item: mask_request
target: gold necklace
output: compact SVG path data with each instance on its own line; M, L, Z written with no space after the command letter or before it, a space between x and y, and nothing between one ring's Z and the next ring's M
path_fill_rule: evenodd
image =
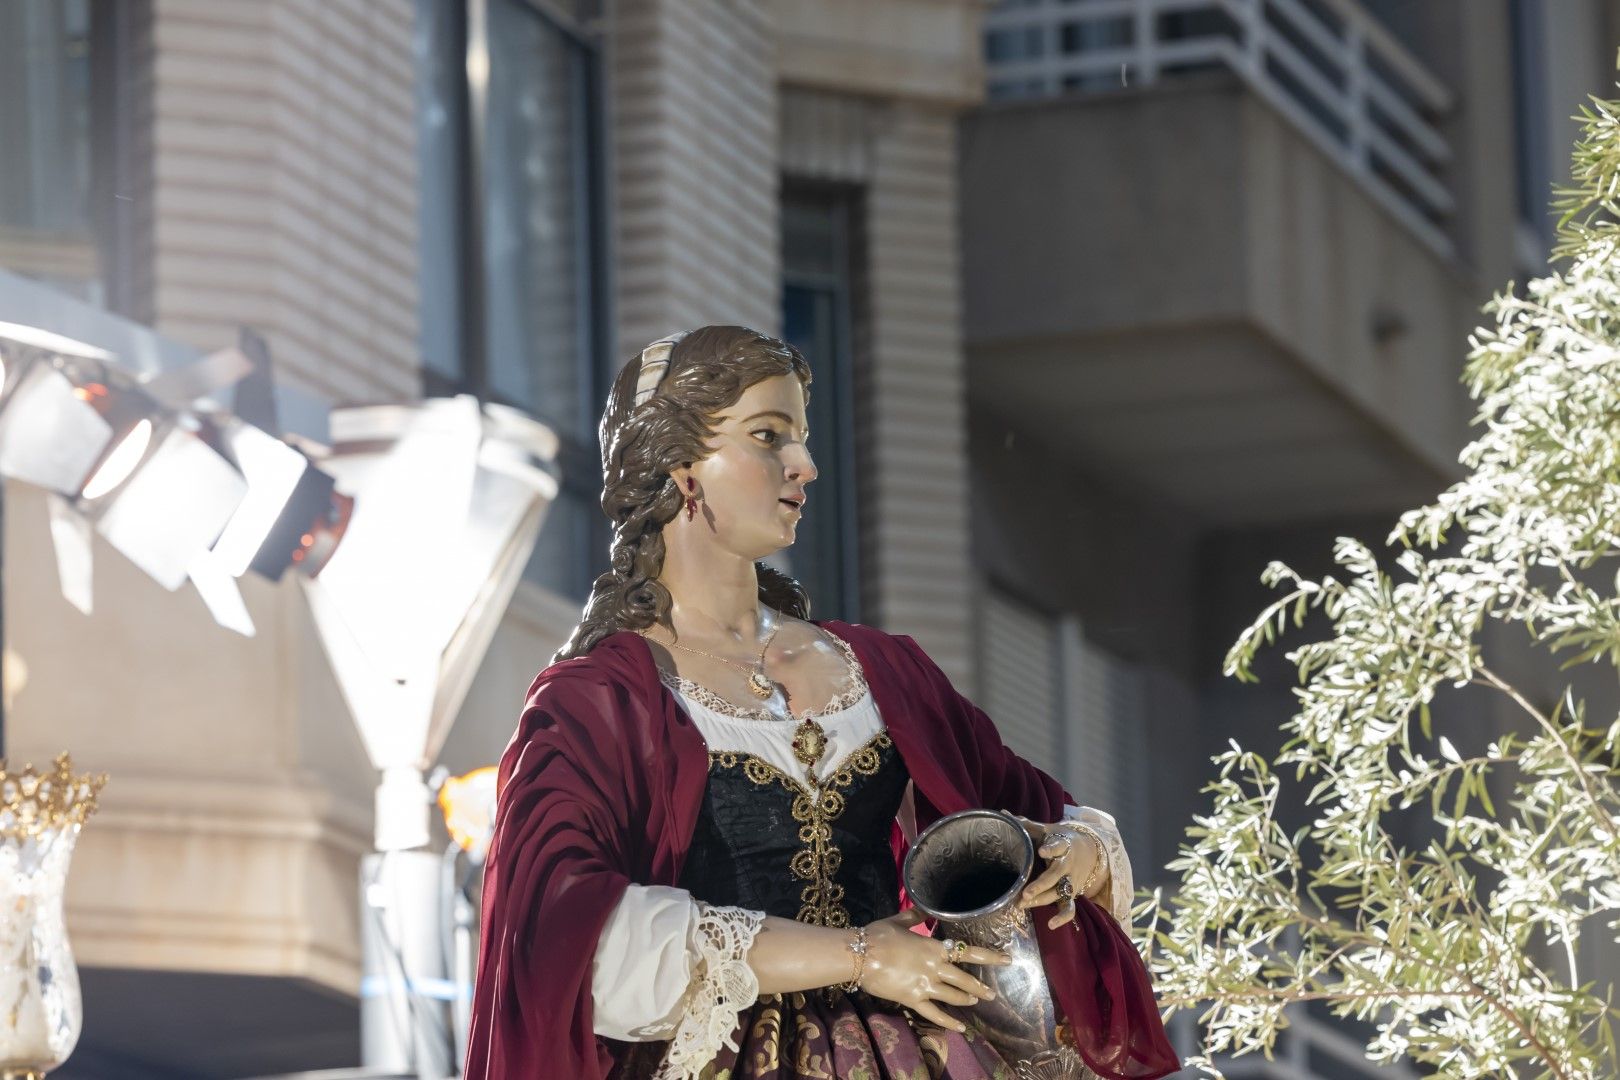
M777 685L764 674L764 657L770 643L780 625L779 621L772 628L761 648L760 658L756 670L749 670L747 666L731 659L681 645L676 642L664 642L659 639L653 638L644 630L636 630L643 636L672 648L677 648L700 655L706 656L749 671L748 684L751 691L757 696L768 699L774 691Z
M806 766L807 775L812 783L816 782L814 766L824 753L828 740L825 730L813 717L807 715L795 729L791 745L795 758ZM750 689L757 697L768 698L778 686L764 674L764 656L780 625L779 620L772 628L762 647L757 667L749 672L748 683ZM737 661L700 650L651 637L644 629L637 629L639 635L665 645L712 658L748 671L748 666Z

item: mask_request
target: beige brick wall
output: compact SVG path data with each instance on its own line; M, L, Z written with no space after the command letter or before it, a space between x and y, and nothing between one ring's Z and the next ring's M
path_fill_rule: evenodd
M964 366L960 323L959 242L956 208L956 101L900 99L880 100L804 87L784 87L781 110L783 172L792 177L860 184L865 192L857 246L862 263L856 284L856 394L864 619L891 632L912 634L964 692L973 693L975 600L970 550Z
M100 811L81 839L65 907L79 962L86 967L216 971L291 978L353 996L359 981L357 861L370 842L370 793L375 781L292 579L273 584L248 574L240 586L258 635L244 638L216 626L189 588L167 593L98 538L94 542L95 609L89 616L68 606L54 582L45 500L37 491L12 484L7 490L6 545L23 573L7 572L5 597L15 650L28 659L31 679L7 714L9 748L21 759L42 762L66 746L81 766L112 774ZM165 334L207 348L234 343L243 323L263 331L271 343L279 380L334 399L401 400L418 395L416 181L410 3L397 0L142 0L133 6L130 185L135 281L119 305ZM85 654L98 658L95 679L75 670Z
M976 689L977 583L971 557L967 447L957 202L957 117L984 96L980 32L984 0L836 0L815 4L771 0L777 19L784 173L860 184L864 193L854 333L864 619L891 632L911 634L970 697Z
M391 0L152 0L151 86L153 94L150 315L158 331L207 349L233 343L244 323L267 334L280 380L336 400L399 400L416 396L419 387L417 211L411 4Z
M739 323L776 334L780 325L775 53L769 8L747 0L619 0L609 6L611 33L607 43L610 78L613 228L617 310L615 359L619 362L650 341L673 330L711 323Z
M967 472L955 192L955 115L977 93L961 80L924 77L940 67L977 72L976 10L970 5L890 2L818 7L815 15L792 5L724 0L621 0L609 10L617 335L616 363L646 342L672 329L714 321L742 322L775 333L780 323L779 184L781 173L866 184L862 321L856 326L863 533L867 620L895 632L912 633L965 690L973 684L972 596L965 486ZM893 52L899 27L908 63L862 52L859 43L881 38ZM836 89L854 61L864 74L845 94Z
M913 635L965 693L974 693L974 586L971 572L964 366L960 313L959 242L956 207L955 109L901 101L888 106L874 134L873 173L867 197L866 241L870 276L870 418L868 467L874 491L875 518L864 523L878 589L876 610L886 630Z

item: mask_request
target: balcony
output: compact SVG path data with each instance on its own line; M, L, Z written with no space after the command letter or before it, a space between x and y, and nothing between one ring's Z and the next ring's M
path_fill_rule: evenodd
M964 121L961 152L966 334L973 405L1004 424L1045 438L1068 463L1131 483L1217 525L1261 524L1310 516L1389 511L1427 498L1451 477L1466 431L1466 401L1457 381L1479 299L1454 258L1448 232L1454 205L1444 172L1451 155L1440 126L1452 96L1410 53L1352 3L1335 0L1097 0L1082 4L1037 1L1001 7L986 20L991 102Z
M1069 0L1012 0L987 17L986 36L991 100L1043 97L1129 85L1146 86L1167 78L1213 69L1229 71L1288 120L1435 251L1449 256L1452 247L1445 228L1455 202L1441 175L1452 153L1435 120L1452 110L1452 94L1396 39L1351 0L1109 0L1078 5Z

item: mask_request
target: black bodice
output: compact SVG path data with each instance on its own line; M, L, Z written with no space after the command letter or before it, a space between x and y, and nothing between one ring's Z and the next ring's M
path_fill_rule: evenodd
M898 878L890 843L891 829L909 778L904 765L887 732L879 732L850 755L812 792L802 774L790 777L759 757L739 751L710 751L707 788L679 885L710 904L735 905L819 925L840 926L861 925L898 911Z

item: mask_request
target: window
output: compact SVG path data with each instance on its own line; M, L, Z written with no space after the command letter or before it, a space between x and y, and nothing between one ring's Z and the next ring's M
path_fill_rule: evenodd
M813 185L784 183L782 198L783 306L784 337L802 351L812 366L814 377L807 417L811 435L810 449L820 473L808 490L810 500L793 545L769 561L798 579L812 597L812 617L859 621L857 515L853 433L852 280L855 258L852 231L859 189L848 185Z
M114 149L120 129L113 121L113 107L121 96L113 92L112 81L126 74L115 46L130 15L123 5L92 4L87 0L13 0L0 6L0 145L7 149L0 161L0 267L52 284L96 305L107 304L111 271L111 222L128 214L118 213Z
M1152 809L1148 749L1146 742L1146 672L1140 665L1110 652L1085 635L1080 617L1066 612L1055 621L1065 764L1065 773L1073 782L1072 792L1085 804L1101 807L1114 814L1137 871L1137 882L1145 881L1153 860L1151 841Z
M1071 613L1050 613L1024 600L1010 589L992 582L985 589L979 645L981 700L1005 742L1015 752L1058 778L1080 802L1113 813L1131 856L1138 884L1146 880L1151 861L1151 802L1145 738L1145 673L1141 667L1100 647L1084 635L1079 617Z
M981 692L985 711L991 716L1004 742L1016 753L1070 785L1073 778L1065 776L1062 701L1061 659L1055 618L1023 602L1009 592L992 586L985 591L980 638L981 660Z
M1044 36L1043 27L1035 25L994 29L985 34L985 59L992 61L1012 61L1034 59L1041 56Z
M1510 0L1509 6L1515 164L1516 202L1519 220L1516 239L1516 253L1525 273L1541 273L1552 242L1553 219L1549 204L1552 198L1552 176L1549 168L1544 13L1538 0Z
M424 392L433 396L465 392L522 409L552 427L561 439L562 490L547 516L525 577L582 603L594 578L605 566L609 526L599 509L600 467L594 427L607 390L604 299L599 45L586 9L532 0L416 0L422 257L421 272Z
M1133 41L1133 24L1130 17L1115 19L1094 19L1065 22L1059 25L1059 49L1068 56L1129 46Z

